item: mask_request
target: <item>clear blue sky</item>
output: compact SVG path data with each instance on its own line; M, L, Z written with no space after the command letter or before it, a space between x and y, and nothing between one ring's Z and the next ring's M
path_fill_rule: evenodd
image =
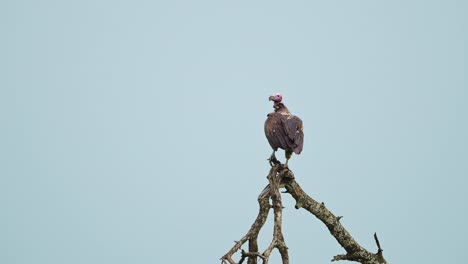
M181 263L215 263L247 231L257 214L257 196L264 187L269 168L266 159L272 153L263 133L263 121L272 109L267 97L274 92L282 92L290 110L304 120L305 142L303 154L292 158L290 165L303 188L318 201L323 201L337 215L343 215L342 223L364 247L376 252L372 234L378 232L386 258L392 263L461 263L466 261L468 203L468 110L467 59L468 5L465 1L90 1L9 1L0 2L0 264L74 264ZM323 224L304 211L294 209L294 200L284 196L284 232L292 263L328 263L334 254L344 253ZM272 226L270 222L261 234L260 245L263 250L271 239ZM280 261L276 252L272 263Z

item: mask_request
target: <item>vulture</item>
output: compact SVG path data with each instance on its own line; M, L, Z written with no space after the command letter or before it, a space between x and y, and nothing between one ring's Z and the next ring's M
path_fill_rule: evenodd
M292 155L292 153L301 154L303 147L303 141L304 137L302 120L298 117L291 114L288 109L283 103L281 94L278 93L269 97L269 101L273 101L274 112L268 114L264 127L265 134L268 141L273 150L273 152L269 160L271 164L278 162L274 153L280 148L285 150L286 161L285 166L287 166L288 162Z

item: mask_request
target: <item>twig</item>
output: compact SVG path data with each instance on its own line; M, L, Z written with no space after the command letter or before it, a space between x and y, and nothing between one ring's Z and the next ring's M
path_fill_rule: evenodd
M376 243L378 247L377 257L382 263L386 263L386 261L383 256L383 249L381 248L379 240L377 236L377 235L376 231L374 234L374 238Z
M378 252L382 252L383 250L381 248L380 243L377 236L376 231L374 234L374 238L378 247Z
M249 257L249 259L256 260L258 258L264 259L265 258L261 253L257 252L245 252L243 249L241 252L241 258L238 264L242 264L246 257Z

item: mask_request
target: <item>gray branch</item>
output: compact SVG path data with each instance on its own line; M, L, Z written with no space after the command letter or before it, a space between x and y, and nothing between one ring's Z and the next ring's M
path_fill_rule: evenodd
M278 174L280 167L279 165L271 168L271 169L267 177L270 183L260 194L258 198L259 208L258 216L247 233L240 241L236 241L234 246L223 256L221 258L222 263L236 264L232 257L242 246L245 242L249 241L249 252L242 251L242 255L239 264L248 258L248 264L257 264L257 260L258 258L262 259L264 264L267 264L271 253L274 248L278 249L281 255L284 264L288 264L289 260L287 248L282 233L282 209L281 196L279 192L279 186L281 179ZM261 254L258 251L257 237L267 218L269 211L272 207L274 211L274 230L273 239L269 247ZM270 205L269 200L271 197L273 205Z
M284 240L282 232L282 210L283 208L281 199L281 195L279 191L280 183L282 179L277 173L277 172L280 167L279 165L272 167L268 176L269 184L270 196L272 200L274 212L274 225L273 238L268 248L264 251L263 256L265 257L263 263L266 264L268 263L270 254L274 248L277 248L280 253L282 260L282 264L289 264L289 260L288 249Z
M378 252L374 254L365 249L356 242L348 231L344 228L340 222L341 217L336 216L328 210L323 202L319 203L304 192L300 186L295 180L292 172L288 169L284 169L280 171L280 176L283 180L282 183L286 189L286 192L290 194L296 201L295 209L303 208L315 216L324 223L329 230L331 234L345 250L347 254L338 255L333 257L332 261L345 260L359 262L365 264L385 264L387 263L383 256L381 247L376 235L374 235L378 248Z

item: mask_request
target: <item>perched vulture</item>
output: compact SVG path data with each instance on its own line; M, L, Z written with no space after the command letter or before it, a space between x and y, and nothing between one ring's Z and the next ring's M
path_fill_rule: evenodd
M266 137L273 150L273 152L270 158L270 163L278 162L274 153L280 148L285 150L286 162L286 166L293 153L300 154L303 148L303 141L304 137L302 120L299 118L291 114L286 106L282 102L282 95L278 93L269 97L269 100L274 102L273 107L275 111L267 115L264 128Z

